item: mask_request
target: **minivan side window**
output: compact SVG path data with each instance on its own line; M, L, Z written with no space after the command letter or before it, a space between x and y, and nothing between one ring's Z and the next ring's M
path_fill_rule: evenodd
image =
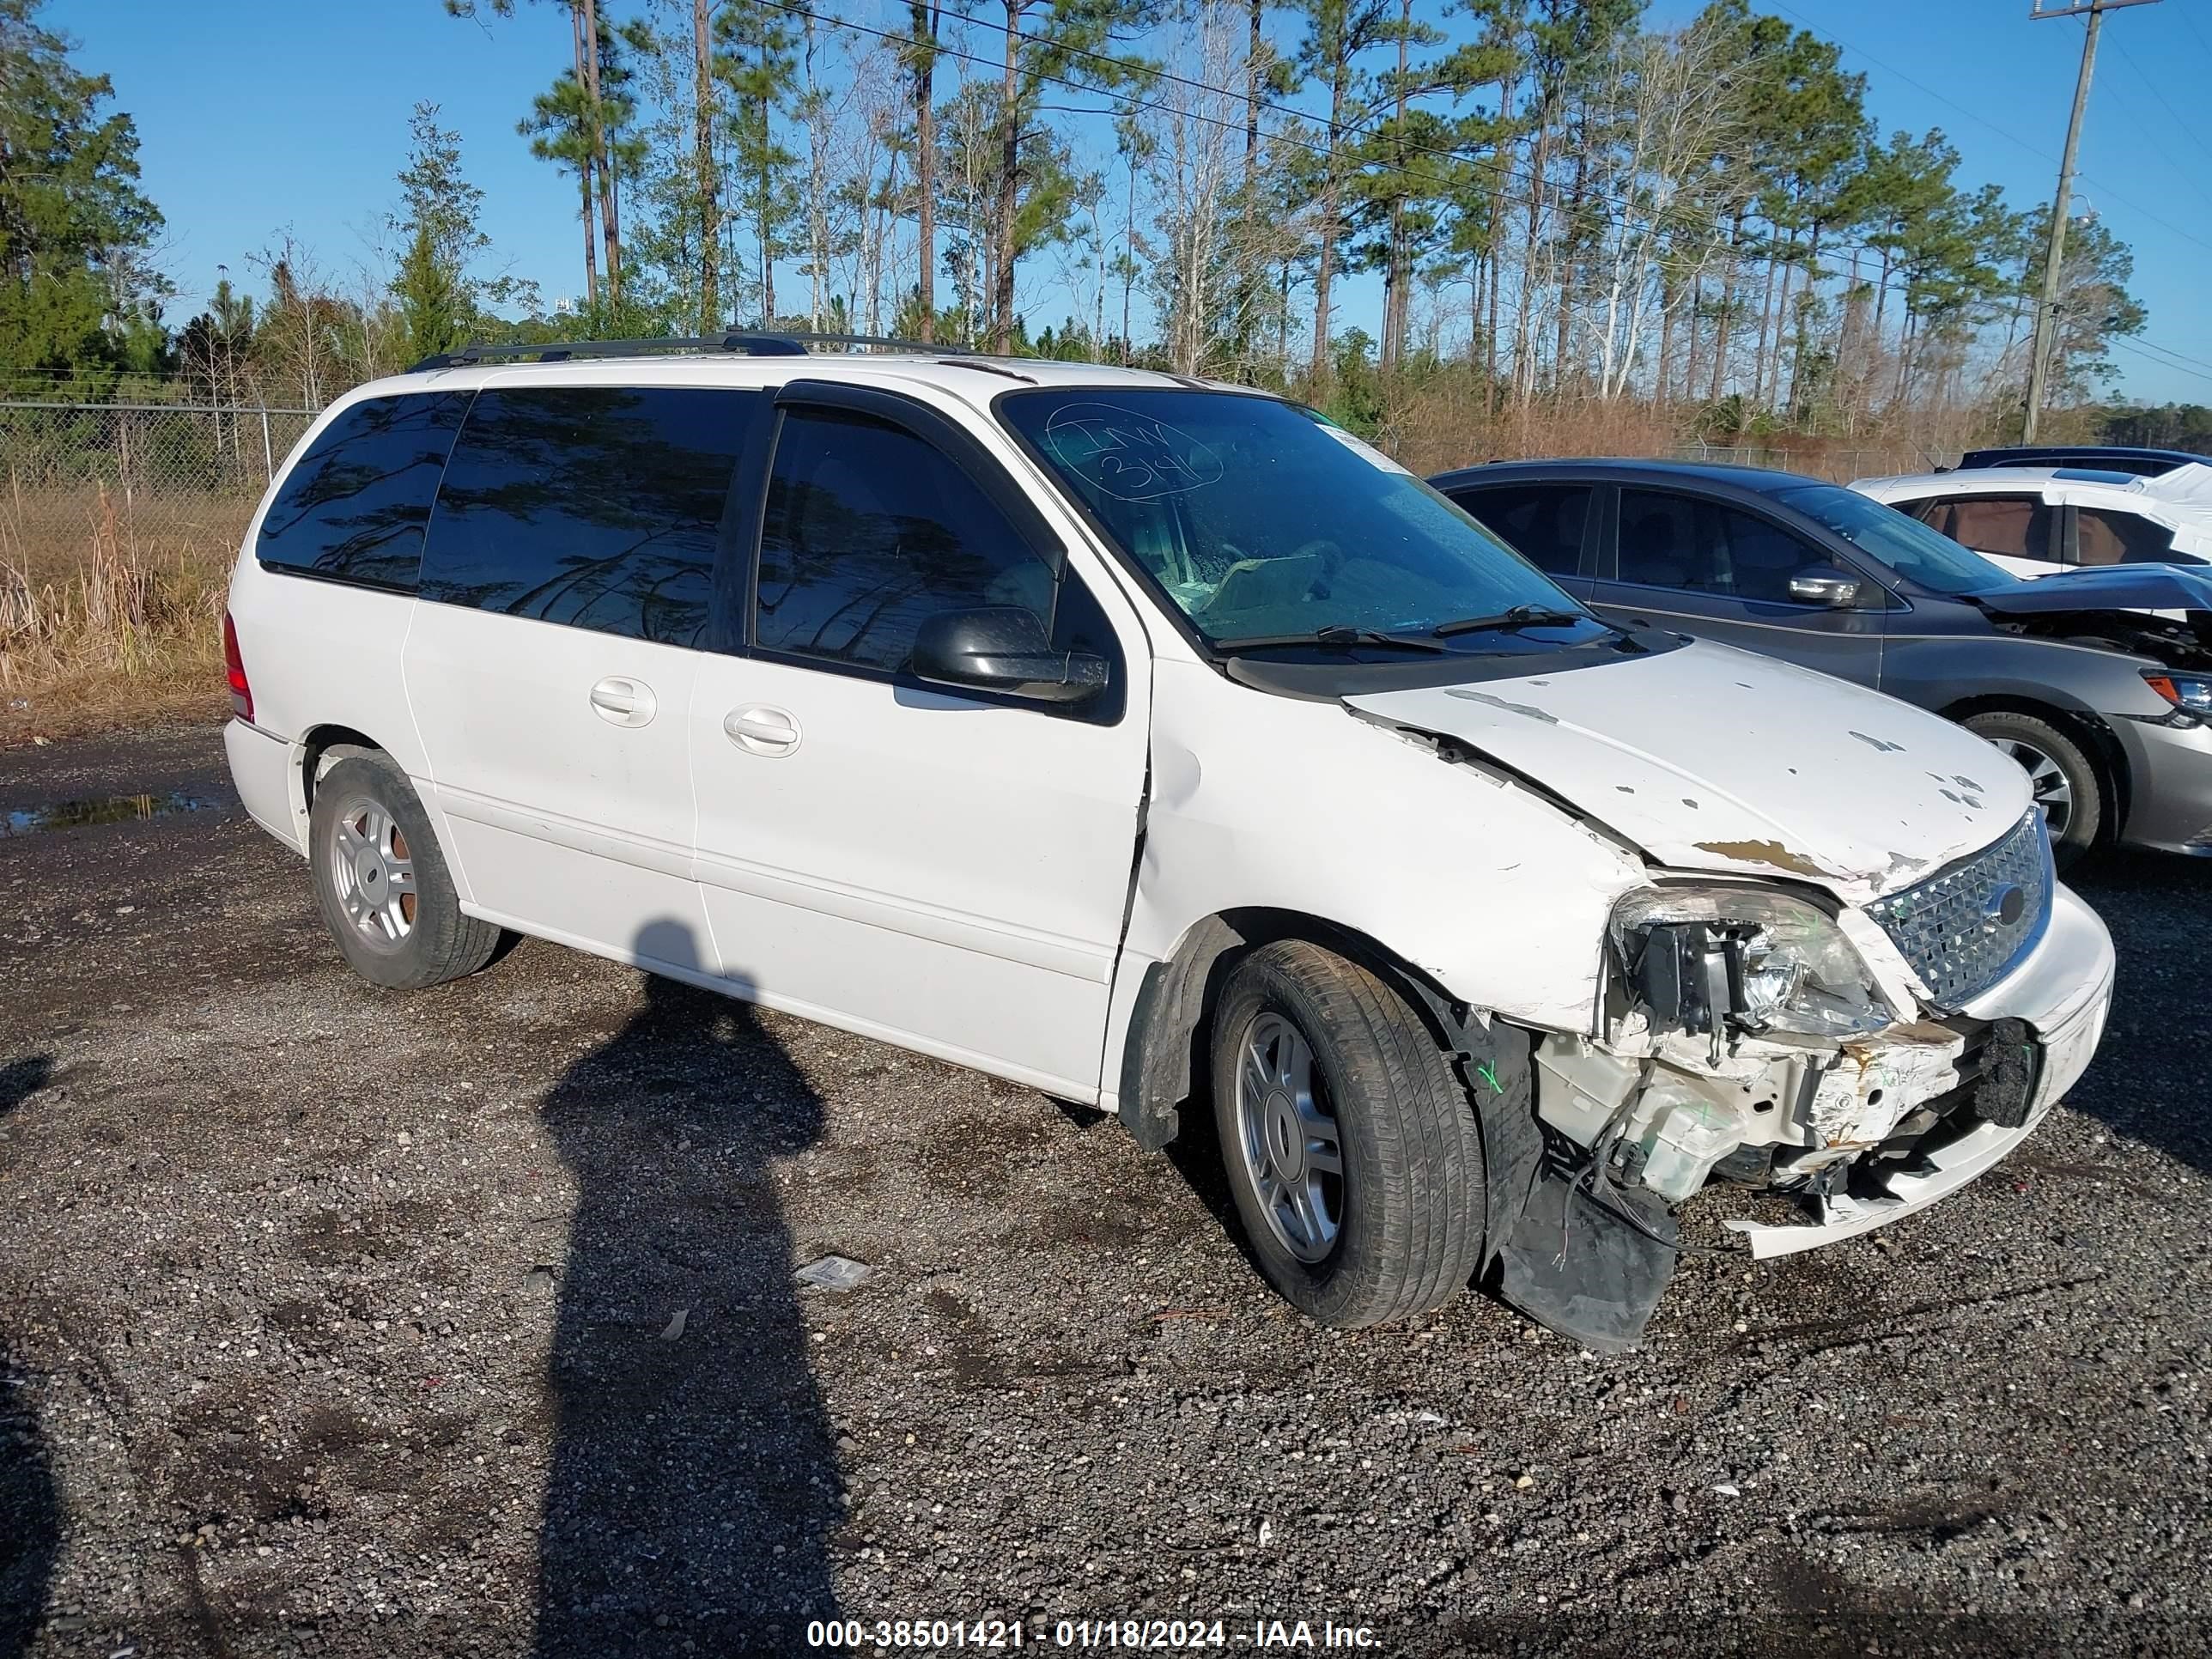
M771 472L760 546L752 638L759 647L894 674L905 670L921 622L939 612L999 605L1026 607L1052 629L1058 587L1052 571L966 471L927 441L890 422L842 410L796 409L783 416Z
M256 549L257 561L269 569L403 592L416 588L425 531L439 479L469 400L465 392L369 398L344 410L321 432L286 477L261 522Z
M713 603L717 550L746 423L765 392L718 388L571 386L487 389L477 395L448 463L428 538L421 593L422 599L686 647L704 645Z
M1555 575L1574 577L1579 574L1583 535L1592 491L1588 486L1553 484L1484 489L1453 494L1455 501L1539 568Z

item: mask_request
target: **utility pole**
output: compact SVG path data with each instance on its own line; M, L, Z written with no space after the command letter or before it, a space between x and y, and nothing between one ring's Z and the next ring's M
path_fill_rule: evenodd
M2081 123L2091 84L2096 50L2104 13L2127 5L2154 3L2156 0L2078 0L2064 4L2032 0L2031 21L2087 14L2085 40L2051 214L2041 299L2037 310L2032 342L2029 386L2023 424L2023 442L2033 443L2047 390L2051 358L2057 335L2057 312L2066 231Z

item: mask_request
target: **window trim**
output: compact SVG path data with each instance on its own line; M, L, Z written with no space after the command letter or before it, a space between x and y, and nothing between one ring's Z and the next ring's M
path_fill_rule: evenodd
M762 447L757 458L748 450L740 468L757 462L755 505L740 545L741 573L734 588L740 611L732 620L731 654L995 708L1013 708L1077 723L1110 727L1121 724L1128 710L1128 657L1109 608L1073 567L1066 545L1009 470L962 423L916 397L851 382L801 380L788 381L777 392L757 434ZM787 414L797 410L860 416L878 421L915 439L965 476L1005 519L1016 536L1052 572L1056 586L1074 580L1105 620L1109 683L1106 692L1079 703L1055 704L1009 694L940 684L903 671L763 647L757 637L761 551L768 501Z

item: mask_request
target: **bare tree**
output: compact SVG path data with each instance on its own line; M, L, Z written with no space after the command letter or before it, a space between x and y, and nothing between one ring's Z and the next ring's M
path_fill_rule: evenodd
M1591 93L1618 141L1598 149L1592 160L1594 188L1625 205L1612 218L1597 251L1593 292L1600 307L1589 326L1595 337L1600 400L1613 401L1626 392L1641 356L1650 310L1662 298L1662 262L1674 239L1717 234L1693 185L1734 142L1745 120L1738 83L1723 72L1724 36L1695 24L1676 33L1645 33L1617 45Z
M1188 11L1173 79L1164 81L1146 118L1155 142L1144 169L1156 203L1160 250L1152 274L1172 363L1179 373L1193 374L1224 368L1242 342L1256 337L1277 233L1264 216L1251 211L1243 183L1248 169L1238 132L1249 103L1248 94L1235 88L1249 15L1242 0L1194 0Z

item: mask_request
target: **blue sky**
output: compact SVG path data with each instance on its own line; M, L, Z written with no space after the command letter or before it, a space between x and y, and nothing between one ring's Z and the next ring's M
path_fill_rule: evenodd
M234 280L259 287L247 260L289 227L334 276L373 257L405 155L407 117L418 99L441 104L443 123L461 131L468 171L486 192L483 222L501 267L538 282L548 297L581 289L573 185L531 156L514 125L568 59L568 28L559 7L524 3L514 19L482 25L447 16L440 0L234 0L185 6L171 0L51 0L46 19L81 40L80 66L108 74L140 131L145 186L169 222L162 263L180 289L173 323L196 310L226 264ZM2136 251L2136 291L2151 313L2142 346L2118 353L2122 391L2143 399L2212 402L2212 0L2160 0L2108 14L2083 143L2077 196ZM2079 21L2030 21L2026 0L1757 0L1753 3L1844 44L1847 65L1868 75L1869 106L1884 129L1942 127L1963 155L1966 182L1996 181L2020 207L2051 194L2082 40ZM893 22L886 0L843 0L837 15L869 23ZM1702 0L1654 0L1654 23L1683 21ZM1357 285L1348 301L1364 311L1376 302ZM615 0L621 15L655 0Z

